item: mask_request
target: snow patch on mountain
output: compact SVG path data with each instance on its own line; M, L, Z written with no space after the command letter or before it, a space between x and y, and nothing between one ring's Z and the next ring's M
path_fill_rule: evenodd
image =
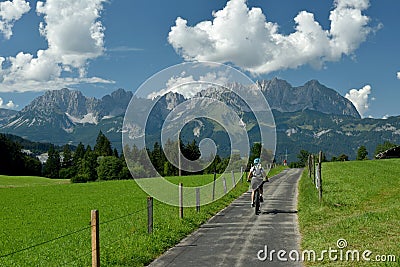
M321 136L326 134L330 132L331 130L332 132L332 129L329 129L320 131L319 132L314 134L314 138L320 138Z
M193 135L196 137L200 137L201 131L204 126L204 125L200 120L196 120L197 125L198 124L193 130Z
M107 116L103 116L102 119L102 120L114 118L116 116L108 115Z
M83 116L83 118L77 118L67 113L65 113L70 120L75 124L83 124L87 123L89 124L93 124L97 125L98 123L97 117L92 113L89 113Z
M72 128L63 128L65 127L61 128L66 132L69 133L71 133L75 130Z
M398 129L389 123L386 124L380 127L375 128L375 131L379 132L382 131L395 131Z
M293 128L288 129L286 131L286 135L289 137L292 135L297 133L297 130Z

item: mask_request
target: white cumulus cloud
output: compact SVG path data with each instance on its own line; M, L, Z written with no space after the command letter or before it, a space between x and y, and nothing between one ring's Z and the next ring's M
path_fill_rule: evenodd
M114 82L95 77L87 77L87 69L89 60L94 59L100 56L104 53L104 27L99 20L103 8L103 4L106 0L48 0L45 2L38 1L36 7L37 16L43 16L44 21L40 22L39 29L40 33L46 40L48 44L47 48L43 50L38 50L35 56L29 53L19 52L16 56L0 57L0 81L2 84L1 91L33 91L49 89L58 89L65 86L81 83L110 83Z
M13 1L8 1L0 2L0 32L2 32L5 39L10 39L13 33L12 30L13 27L15 22L21 18L25 13L29 12L30 8L29 2L22 0L11 0Z
M346 92L345 98L346 98L352 102L361 116L362 117L364 117L364 114L368 111L369 107L369 95L371 94L372 90L370 85L365 85L364 87L358 90L356 89L351 89L347 94Z
M213 12L213 21L203 21L191 27L185 19L178 17L168 36L168 41L185 60L226 62L230 62L244 69L256 74L268 73L282 69L293 68L308 64L318 68L328 61L337 61L344 55L351 55L367 37L373 29L369 25L370 18L361 13L369 7L369 0L334 0L334 9L329 13L330 29L326 30L316 21L313 14L302 10L294 19L296 24L295 31L288 35L279 34L279 25L269 21L260 8L254 7L250 9L247 5L245 0L230 0L222 10Z
M102 3L105 0L81 0L77 1L55 0L49 0L44 3L39 1L36 8L38 14L43 15L45 22L40 24L40 33L47 39L49 47L46 52L55 58L61 63L65 65L70 65L76 68L80 68L84 66L87 60L100 56L104 50L104 28L102 24L98 19L102 10Z
M15 109L19 106L15 104L14 104L12 100L10 100L5 104L2 98L0 96L0 108L13 109Z

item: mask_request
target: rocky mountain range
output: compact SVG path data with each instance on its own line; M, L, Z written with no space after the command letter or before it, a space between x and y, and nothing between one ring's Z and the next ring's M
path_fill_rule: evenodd
M14 116L17 112L18 111L8 109L0 108L0 127L6 123L8 123L9 119Z
M290 153L289 159L293 160L300 149L307 149L311 151L322 149L333 155L340 152L354 154L359 145L368 142L369 149L386 140L394 142L400 142L400 118L392 117L393 121L385 120L361 119L359 114L351 102L332 89L326 87L315 80L310 81L302 86L296 87L291 86L288 82L276 78L271 80L257 81L257 85L261 89L273 111L276 123L278 140L277 149L277 155L288 149ZM100 99L85 97L80 91L65 89L49 91L36 98L28 105L18 112L0 110L0 132L14 134L34 141L51 142L57 145L82 143L93 144L99 131L102 130L116 147L120 150L123 118L127 107L134 93L120 89ZM157 102L152 111L149 126L151 135L152 129L155 137L151 140L156 140L160 125L173 108L186 100L182 95L171 92L153 100L134 97L132 101L137 105L152 105ZM252 120L252 116L245 116L250 113L250 108L234 93L228 87L238 87L242 90L250 89L240 84L228 84L225 89L211 87L198 93L197 96L214 98L224 102L238 111L248 120ZM190 138L216 137L220 139L227 136L219 134L216 126L203 121L203 130ZM335 139L338 143L332 143ZM351 144L347 140L353 140Z
M34 141L51 142L58 144L70 142L74 143L78 138L71 138L70 135L74 135L79 126L90 125L97 125L100 121L124 114L126 108L134 93L120 89L114 91L111 95L107 95L100 99L86 97L79 91L64 88L59 90L48 91L43 95L36 98L28 105L18 112L6 114L9 117L3 117L2 124L0 131L15 134Z
M358 112L352 102L342 96L336 91L321 84L316 80L312 80L299 87L294 87L284 80L273 78L275 79L257 81L256 84L259 87L266 98L271 109L283 112L291 112L300 111L305 109L318 111L326 114L347 115L357 118L361 118ZM211 97L227 103L232 106L237 110L248 112L251 111L242 100L229 89L234 88L245 93L250 91L248 87L238 84L230 84L224 89L211 87L198 93L197 96L204 97Z
M267 99L271 109L283 112L293 112L306 109L318 111L326 114L347 115L357 118L361 118L360 115L352 103L352 102L342 96L336 91L321 84L316 80L312 80L299 87L293 87L286 81L275 78L268 81L267 80L259 81L257 83Z

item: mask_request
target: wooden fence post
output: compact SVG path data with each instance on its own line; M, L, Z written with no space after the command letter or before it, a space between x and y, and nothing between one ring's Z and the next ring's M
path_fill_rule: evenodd
M214 202L215 197L215 193L216 179L216 171L214 171L213 185L212 192L212 199Z
M179 183L179 218L182 219L183 219L183 184L181 183Z
M182 152L180 146L181 146L180 142L181 142L179 138L178 147L178 176L180 177L182 176L181 163L181 154Z
M200 212L200 188L196 188L196 211L199 212Z
M92 210L91 213L91 228L92 258L92 267L99 267L100 265L100 254L99 235L99 214L98 210Z
M322 171L321 173L322 169L322 159L323 155L321 150L319 153L319 157L318 172L319 173L318 178L318 185L319 183L318 189L319 201L322 201Z
M315 161L313 153L311 156L311 169L312 177L310 178L312 178L314 185L315 183L315 179L316 175L315 170Z
M149 196L147 198L147 202L148 220L148 233L151 234L153 230L153 197Z

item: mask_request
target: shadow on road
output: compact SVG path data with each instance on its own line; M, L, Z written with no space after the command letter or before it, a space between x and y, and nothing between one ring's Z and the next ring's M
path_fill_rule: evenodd
M283 210L277 209L273 209L271 210L266 210L261 213L264 214L296 214L299 212L296 210Z

